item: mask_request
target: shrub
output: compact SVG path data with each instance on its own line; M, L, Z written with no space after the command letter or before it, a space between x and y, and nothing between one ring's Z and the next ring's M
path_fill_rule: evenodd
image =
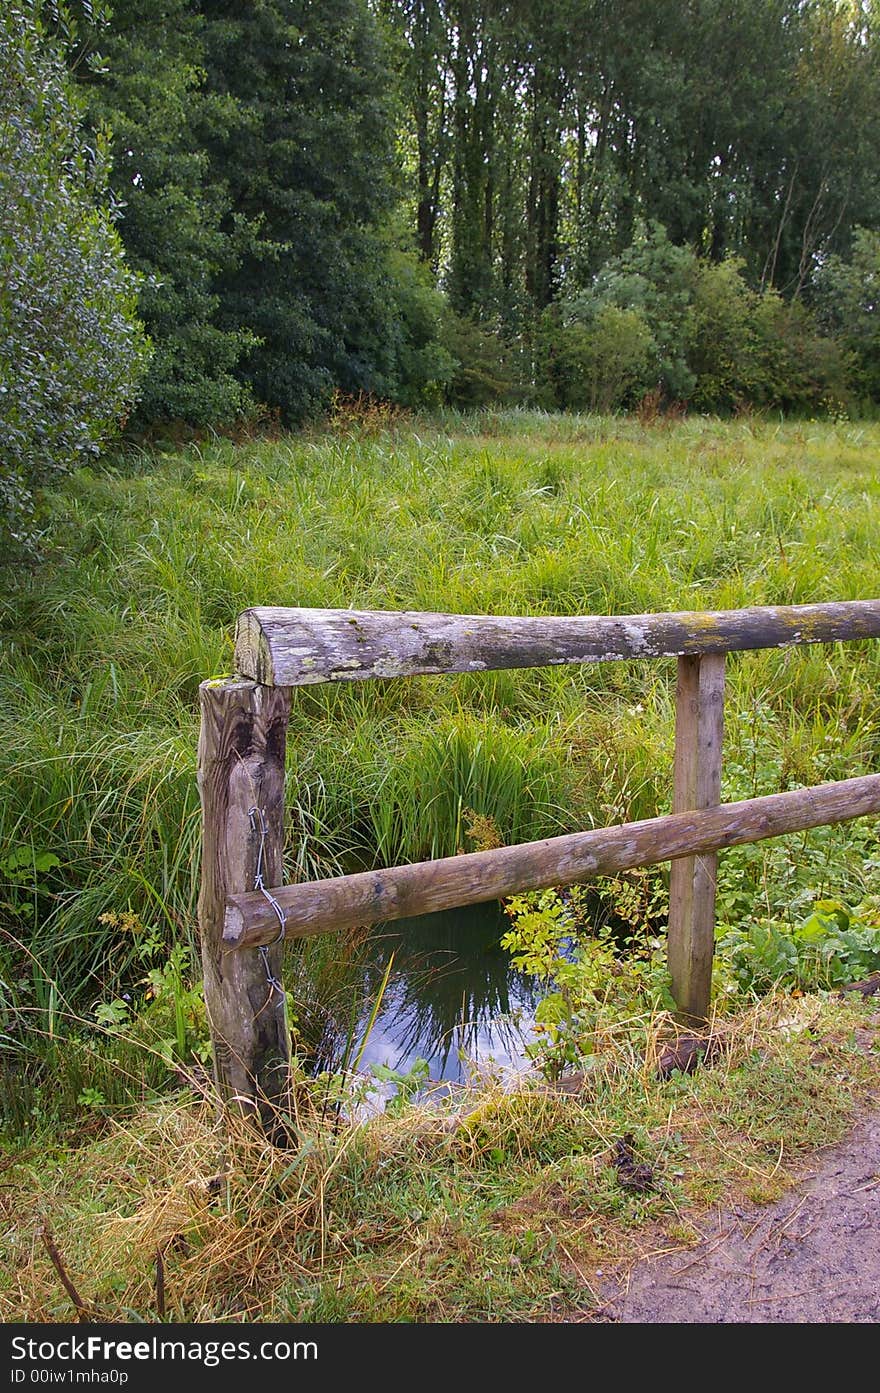
M687 361L696 382L691 401L699 410L729 412L743 402L757 403L765 398L762 363L757 344L754 322L755 310L759 298L746 284L741 274L742 262L729 257L719 264L701 260L696 269L691 300L685 324L684 344Z
M813 411L818 407L835 408L846 402L851 393L852 358L839 340L821 333L814 314L800 301L786 303L774 291L766 291L758 300L754 310L753 329L761 365L761 388L763 403L789 411Z
M536 1039L525 1048L538 1067L549 1079L557 1079L569 1068L583 1068L612 1041L618 1049L628 1044L642 1049L656 1013L675 1009L660 941L633 933L620 945L607 925L592 933L586 929L590 918L589 893L584 886L575 886L566 891L546 890L513 897L504 904L512 926L501 938L501 946L510 953L513 964L545 989L534 1014Z
M697 260L691 249L673 246L662 227L653 224L626 250L606 263L590 285L565 299L545 315L541 335L538 373L551 398L547 404L603 410L634 406L645 393L658 389L666 400L688 399L695 383L685 357L684 328L693 292Z
M670 243L662 227L654 226L620 255L607 262L590 286L545 311L538 338L538 394L547 406L604 411L636 406L640 399L684 403L703 411L727 413L746 405L808 410L839 406L847 397L850 362L873 341L874 321L860 320L854 304L871 304L867 234L860 245L861 269L855 277L864 292L859 300L846 276L847 293L854 293L849 345L822 333L813 313L800 301L786 304L774 290L756 291L744 280L742 260L732 257L717 263ZM829 277L839 273L832 258Z
M838 337L853 359L853 384L859 396L875 402L880 401L880 232L858 227L854 234L852 251L849 261L832 254L816 274L815 282L817 305L821 321L827 329Z
M725 413L745 404L807 410L840 403L847 395L847 359L839 343L820 334L814 316L801 301L786 303L773 289L759 293L749 288L742 275L742 263L735 257L716 264L700 260L687 321L686 355L696 382L692 403L699 409Z
M552 405L576 411L608 412L623 408L637 400L653 385L651 373L656 346L648 324L640 311L607 304L599 308L589 324L577 319L561 322L549 312L544 321L544 374L552 392Z
M136 285L103 202L106 186L105 142L85 143L80 124L81 112L59 53L50 45L35 0L17 0L0 11L0 423L4 445L0 471L0 526L18 547L33 544L36 490L97 453L103 440L121 425L147 361L146 341L135 317Z
M365 375L371 382L371 391L407 408L430 407L442 402L459 364L443 341L446 307L443 295L431 284L429 273L411 250L389 238L376 267L377 282L383 286L383 315L377 319L372 336L364 338L361 346Z
M685 352L685 326L692 299L698 264L697 257L689 247L674 246L660 224L651 224L623 253L607 262L597 276L592 288L575 300L578 311L582 315L590 298L598 307L607 304L639 312L650 329L653 347L649 387L661 387L665 398L686 401L691 395L695 383Z
M443 346L455 364L446 392L448 404L463 407L479 407L510 398L516 394L516 376L507 357L505 344L499 336L475 321L452 311L447 311L442 338Z
M837 900L817 900L807 918L793 924L777 919L764 918L743 927L731 927L721 936L717 952L742 988L759 994L776 988L806 990L826 989L862 979L880 968L880 929L876 902L869 902L852 911Z

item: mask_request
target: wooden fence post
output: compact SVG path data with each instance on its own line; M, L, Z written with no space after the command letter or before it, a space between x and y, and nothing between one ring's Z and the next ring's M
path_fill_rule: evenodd
M717 807L720 801L725 661L724 653L679 657L676 708L673 813ZM668 958L673 995L683 1016L695 1024L704 1022L709 1015L714 937L717 852L677 859L671 862L668 938Z
M237 953L225 950L222 941L226 895L253 890L262 849L261 871L266 888L282 884L285 750L290 701L289 691L237 678L208 680L200 685L201 724L198 759L198 779L202 803L203 832L201 885L198 908L206 1006L213 1044L216 1082L222 1098L242 1111L259 1115L267 1125L286 1094L289 1078L289 1034L283 995L269 982L269 975L280 980L283 945Z

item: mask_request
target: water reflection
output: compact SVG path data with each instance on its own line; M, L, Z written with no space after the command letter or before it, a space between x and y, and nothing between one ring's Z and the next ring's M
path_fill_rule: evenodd
M509 922L495 903L441 912L376 928L367 945L363 974L364 1004L357 1027L360 1042L393 952L394 957L386 990L362 1054L360 1067L367 1072L374 1062L407 1074L419 1056L428 1061L431 1080L464 1081L479 1067L519 1068L525 1065L524 1042L528 1040L537 998L532 983L511 969L509 958L498 943Z

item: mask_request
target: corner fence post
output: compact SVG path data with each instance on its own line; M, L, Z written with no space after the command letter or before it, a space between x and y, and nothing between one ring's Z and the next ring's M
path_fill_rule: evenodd
M678 663L676 706L673 814L714 807L720 803L725 667L725 653L680 657ZM695 1025L705 1021L709 1015L714 940L717 852L678 858L671 862L668 937L668 959L673 995L682 1015Z
M229 953L222 941L226 896L254 889L260 854L263 881L268 888L282 884L285 751L290 702L289 691L237 678L222 678L200 684L201 725L198 754L198 775L203 821L201 884L198 906L206 1007L213 1045L215 1078L222 1100L243 1112L258 1116L268 1125L288 1093L290 1047L284 997L268 979L280 979L283 944L270 947L266 958L256 950Z

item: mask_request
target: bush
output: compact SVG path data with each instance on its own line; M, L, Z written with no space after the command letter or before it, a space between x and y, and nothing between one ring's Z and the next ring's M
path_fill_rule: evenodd
M852 358L839 340L821 333L814 314L800 301L786 303L774 291L765 291L755 306L753 326L761 362L763 402L787 411L814 411L818 408L838 409L851 395Z
M600 307L590 323L575 319L560 322L551 310L545 314L543 325L543 374L551 389L552 399L548 404L576 411L609 412L631 405L653 385L652 368L657 346L641 311L606 304Z
M605 411L634 406L641 397L679 401L703 411L728 414L743 405L808 410L838 407L848 396L848 372L856 347L848 354L837 340L823 335L812 312L801 302L786 304L774 290L756 291L746 283L738 257L715 262L670 244L663 229L655 226L622 254L606 263L590 287L549 309L543 317L538 346L538 389L548 406ZM854 311L850 321L864 329L862 342L869 341L873 326L863 326ZM864 267L859 281L871 282Z
M733 257L716 264L700 260L686 326L686 356L696 384L691 401L698 409L723 413L747 405L806 410L838 405L847 395L847 357L837 342L820 334L813 314L799 301L786 304L774 290L757 293L742 278L742 263Z
M120 426L147 364L146 340L135 317L136 287L104 203L107 171L103 142L88 146L81 132L81 112L59 53L50 46L35 0L17 0L0 11L0 423L4 445L0 471L0 527L17 547L33 545L37 490L97 453L103 440Z
M817 273L815 280L816 298L821 321L829 331L839 337L844 347L852 356L852 380L856 392L867 401L880 402L880 232L858 227L854 234L850 261L831 255Z
M615 305L621 309L640 312L654 339L648 387L659 387L669 400L685 400L691 396L694 385L693 375L686 358L685 329L698 271L698 260L691 248L672 245L662 225L652 224L623 253L607 262L597 276L592 288L576 298L577 313L582 316L591 299L596 306Z
M688 399L695 383L685 357L684 328L692 297L698 261L691 249L673 246L662 227L655 225L644 231L632 246L606 263L590 285L561 302L544 319L538 372L552 404L580 409L611 410L633 405L646 393L657 389L668 400Z
M762 919L744 927L731 927L722 935L718 947L719 958L743 989L759 994L775 989L809 991L828 989L861 980L880 969L880 932L877 903L870 901L853 911L839 901L817 900L806 918L792 925L778 919Z
M429 273L412 252L392 236L381 248L375 271L376 282L382 287L383 313L374 319L372 333L364 335L361 345L362 375L370 393L386 398L406 408L432 407L442 402L459 364L443 341L446 307L444 297L431 283Z
M691 299L685 323L684 346L687 362L695 380L691 401L700 410L716 412L731 411L743 402L756 403L764 400L766 396L762 362L757 343L754 320L758 297L743 281L740 261L730 258L718 264L702 260L697 264Z
M392 260L390 270L395 273L395 322L397 342L393 395L395 400L407 407L434 406L442 401L455 373L457 362L441 341L443 315L445 307L442 295L428 283L426 275L413 256L399 255Z
M447 403L461 407L479 407L510 398L517 394L516 375L508 359L505 342L499 336L475 321L448 310L442 336L443 346L456 365L446 391Z

